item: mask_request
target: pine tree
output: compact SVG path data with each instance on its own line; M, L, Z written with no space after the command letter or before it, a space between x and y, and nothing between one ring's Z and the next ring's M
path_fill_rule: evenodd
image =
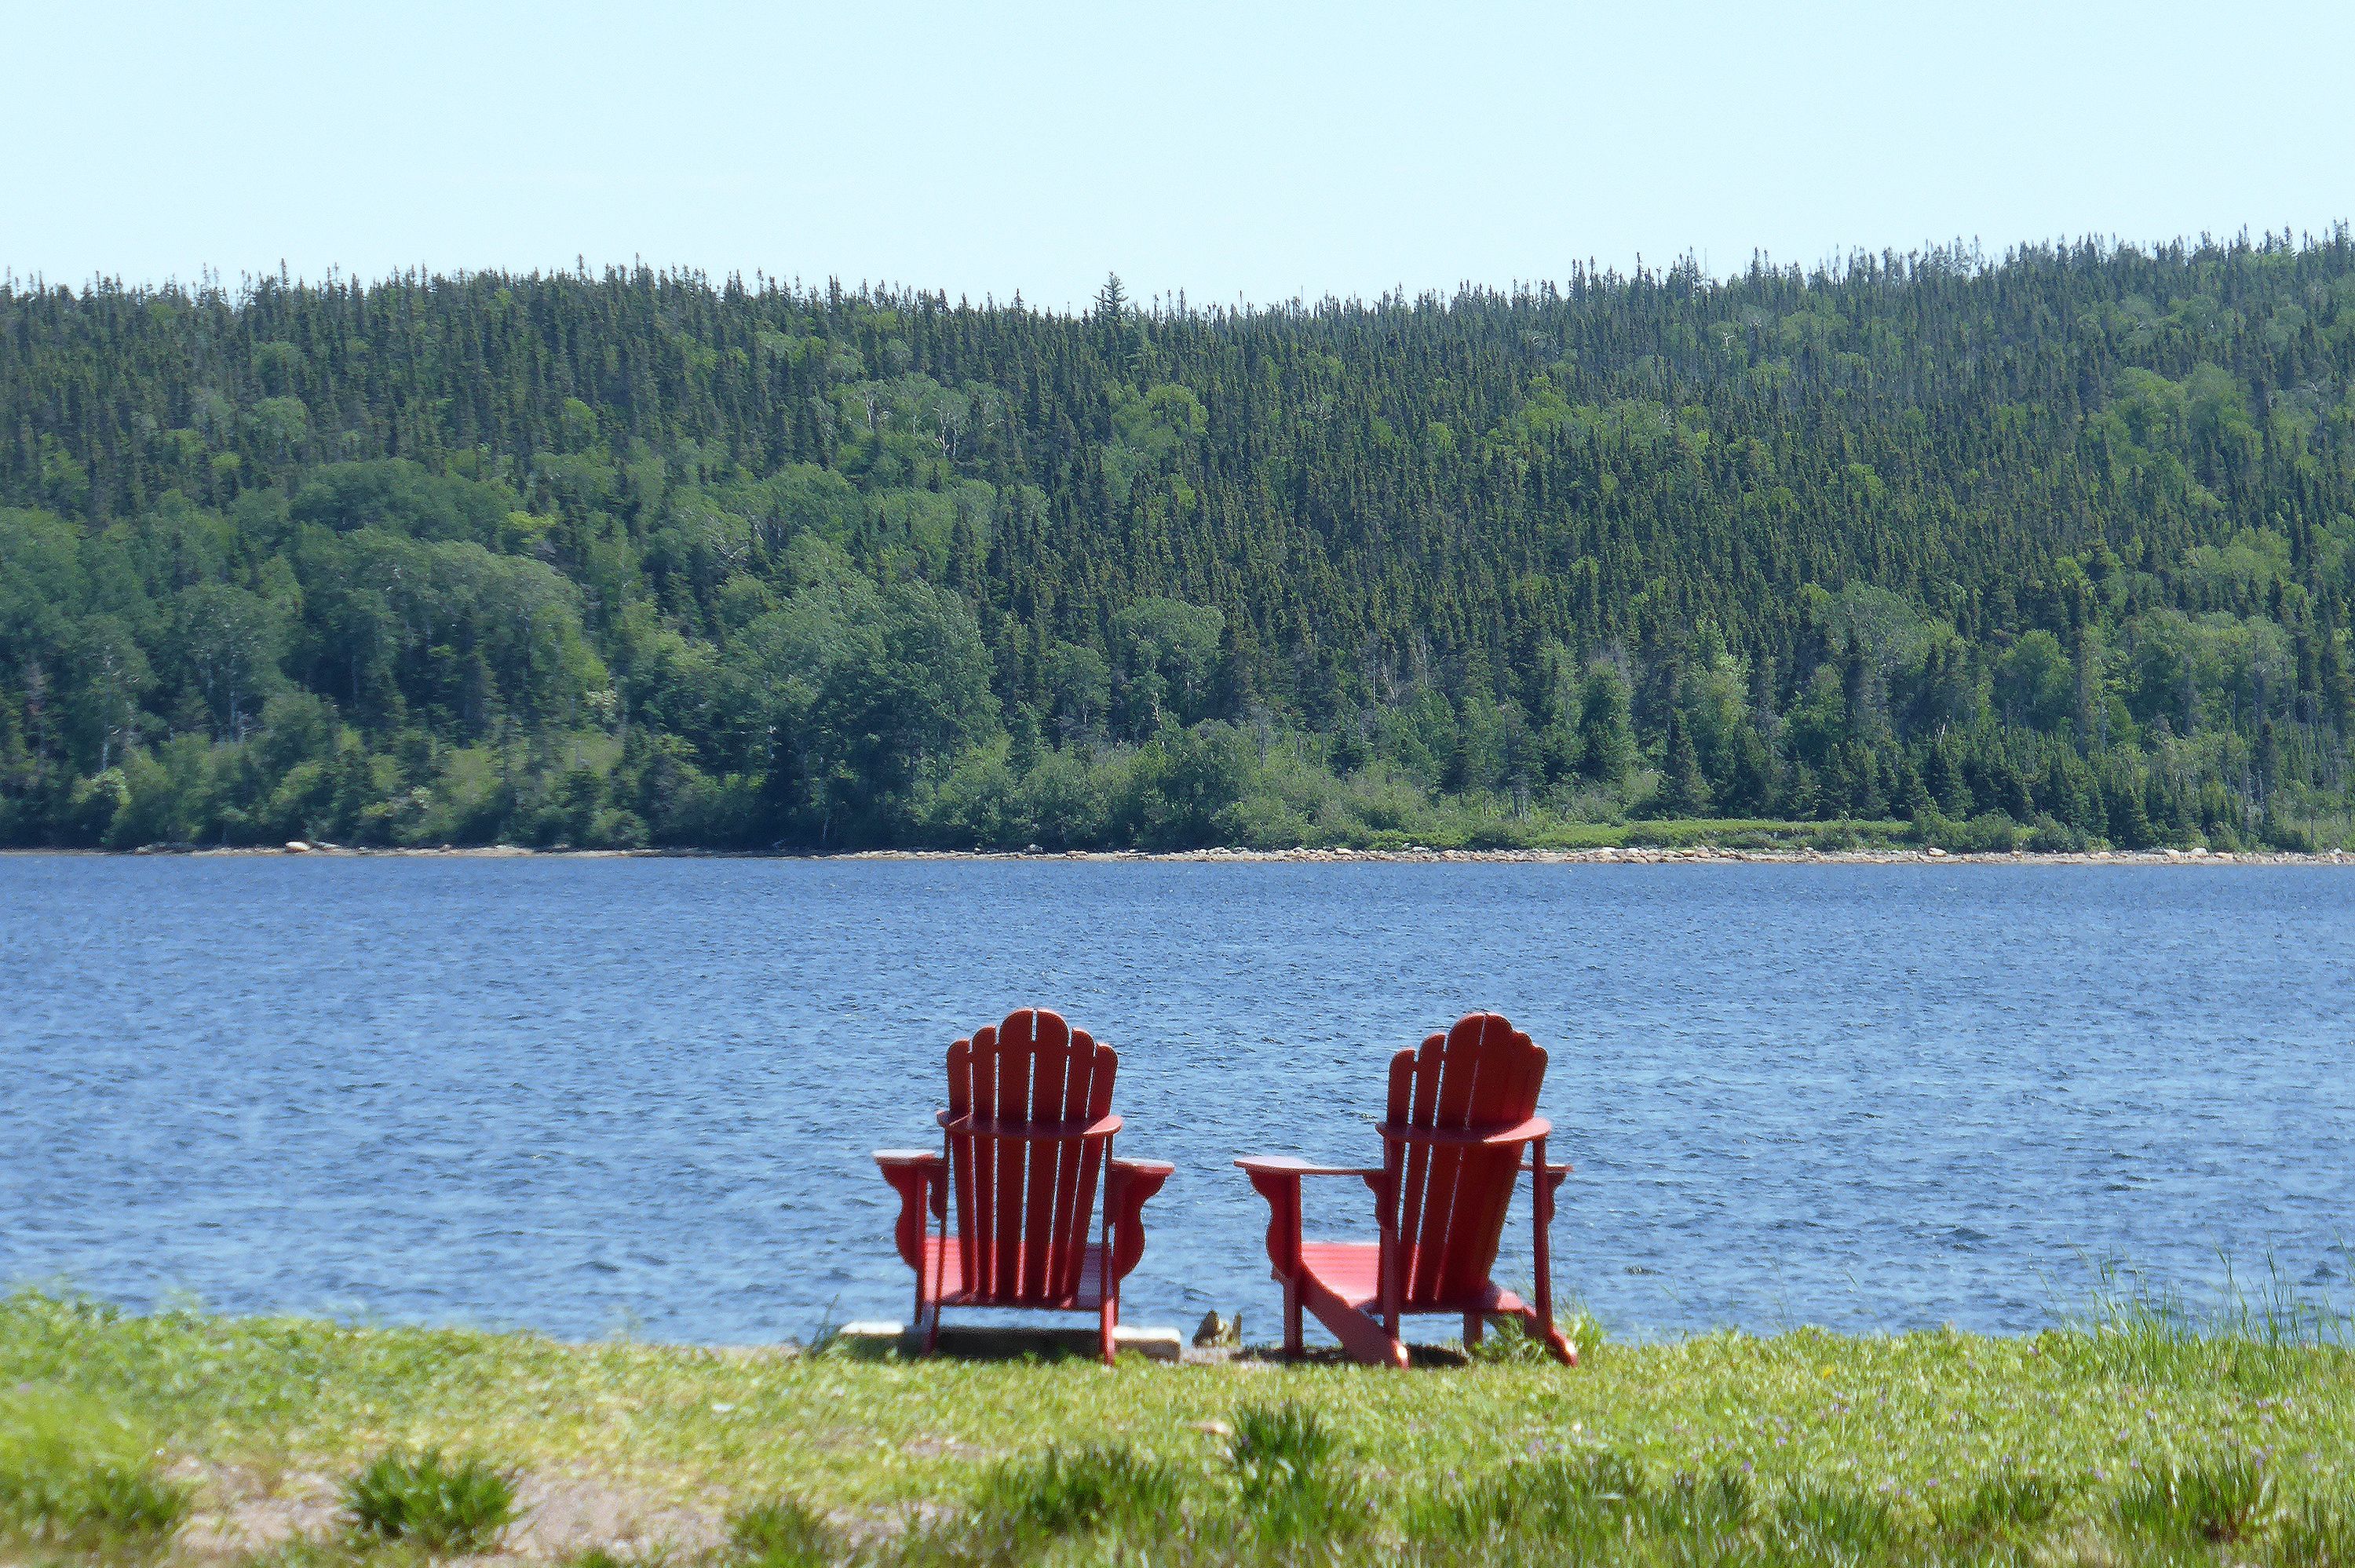
M1615 668L1601 663L1588 673L1582 698L1578 727L1580 770L1583 777L1612 790L1623 788L1635 762L1636 747L1630 712L1630 694L1625 682Z
M1698 752L1679 706L1672 705L1668 716L1658 803L1666 814L1685 819L1708 815L1709 793L1700 770Z

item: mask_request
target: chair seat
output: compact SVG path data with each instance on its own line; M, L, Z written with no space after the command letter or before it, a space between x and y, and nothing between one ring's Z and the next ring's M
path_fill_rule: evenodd
M1353 1309L1379 1313L1380 1298L1380 1244L1303 1241L1299 1254L1304 1272ZM1480 1292L1459 1298L1402 1301L1401 1310L1415 1313L1462 1312L1476 1311L1490 1315L1518 1314L1529 1310L1522 1299L1487 1281Z
M1097 1243L1086 1243L1076 1291L1069 1295L1004 1295L966 1280L962 1240L954 1237L926 1237L923 1244L924 1268L920 1279L928 1293L937 1285L937 1304L954 1307L1017 1307L1057 1310L1095 1310L1103 1305L1103 1248ZM1016 1245L1017 1256L1026 1261L1027 1243ZM1018 1266L1016 1271L1018 1282L1023 1272Z

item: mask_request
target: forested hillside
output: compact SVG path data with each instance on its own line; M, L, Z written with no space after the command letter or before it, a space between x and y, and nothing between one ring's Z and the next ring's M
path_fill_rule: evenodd
M111 845L282 842L782 847L1542 842L1573 824L1659 818L1905 819L1938 842L2290 843L2346 839L2355 611L2355 240L2319 240L1880 258L1824 273L1576 275L1559 288L1239 312L1135 303L1113 282L1083 314L634 271L181 289L0 288L0 843Z

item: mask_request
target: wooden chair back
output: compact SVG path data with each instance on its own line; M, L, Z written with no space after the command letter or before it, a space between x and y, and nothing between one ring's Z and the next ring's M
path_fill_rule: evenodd
M1117 1065L1116 1054L1050 1011L1024 1009L954 1044L948 1052L949 1105L944 1136L967 1289L991 1302L1011 1306L1039 1304L1070 1298L1079 1287L1097 1187L1111 1135L1083 1136L1077 1130L1109 1116ZM1060 1128L1073 1129L1063 1136L1038 1136Z
M1412 1310L1461 1300L1484 1289L1493 1266L1507 1211L1524 1154L1523 1147L1480 1148L1386 1139L1386 1166L1400 1175L1398 1238L1406 1250L1400 1277L1403 1308ZM1546 1053L1499 1014L1476 1013L1393 1057L1389 1082L1386 1121L1393 1127L1483 1133L1505 1130L1533 1118L1547 1064Z

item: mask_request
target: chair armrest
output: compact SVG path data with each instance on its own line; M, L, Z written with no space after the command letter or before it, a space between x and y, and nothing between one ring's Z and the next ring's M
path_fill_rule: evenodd
M1573 1167L1566 1162L1537 1161L1533 1158L1526 1156L1519 1160L1518 1171L1532 1173L1533 1189L1547 1201L1545 1205L1550 1217L1552 1196L1572 1171Z
M1391 1123L1381 1123L1378 1129L1386 1139L1438 1146L1498 1148L1531 1142L1550 1134L1550 1123L1546 1118L1533 1118L1508 1128L1486 1132L1471 1129L1427 1128Z
M1236 1157L1232 1163L1253 1176L1255 1187L1259 1174L1295 1178L1312 1176L1345 1176L1365 1178L1380 1177L1384 1173L1380 1168L1339 1167L1316 1165L1291 1156Z
M888 1150L875 1151L874 1157L885 1179L901 1197L901 1210L894 1229L895 1247L905 1263L921 1272L927 1212L934 1218L945 1217L946 1162L941 1153L922 1150Z
M1112 1278L1124 1278L1140 1261L1145 1245L1141 1211L1144 1204L1158 1192L1175 1170L1174 1164L1162 1161L1114 1159L1108 1162L1104 1198L1106 1215L1112 1235Z
M1270 1262L1278 1278L1291 1278L1298 1270L1302 1235L1302 1180L1307 1176L1361 1178L1380 1200L1389 1190L1392 1180L1384 1168L1321 1166L1290 1156L1236 1157L1234 1164L1245 1172L1254 1189L1269 1202L1271 1213L1266 1242Z
M1305 1175L1338 1173L1327 1168L1314 1167L1292 1157L1238 1157L1233 1163L1245 1172L1252 1187L1269 1203L1270 1216L1264 1245L1275 1277L1290 1282L1298 1273L1302 1235L1301 1181Z

